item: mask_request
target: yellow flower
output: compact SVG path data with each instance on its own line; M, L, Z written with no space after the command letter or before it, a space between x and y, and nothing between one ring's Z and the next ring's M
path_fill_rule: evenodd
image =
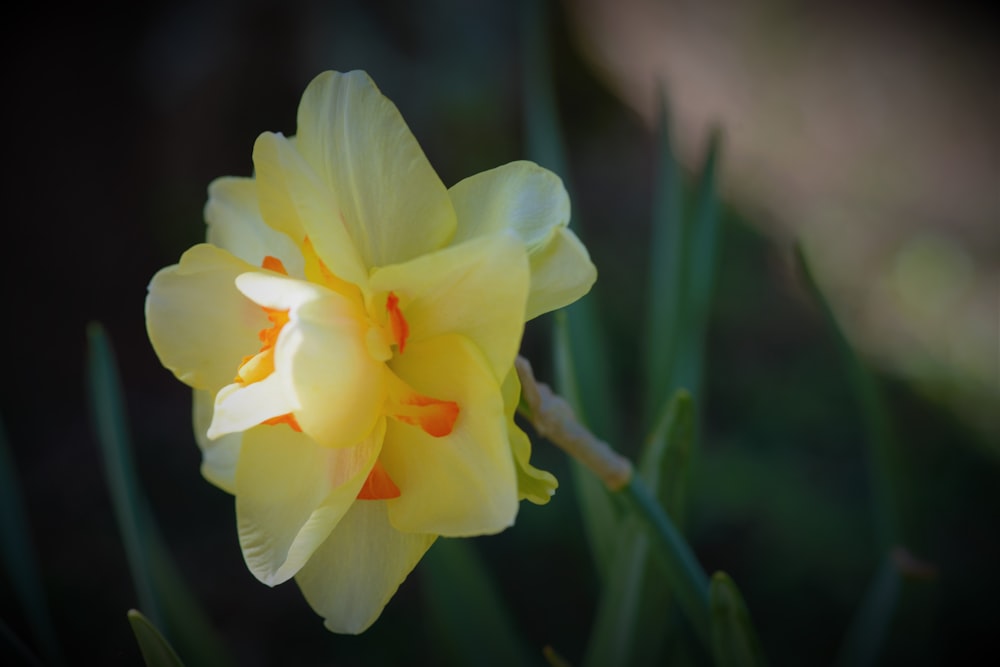
M299 106L297 137L264 132L254 144L255 178L220 178L211 184L206 208L207 238L153 278L146 303L147 333L163 365L194 390L194 432L203 453L203 476L235 496L240 543L249 569L270 586L295 578L308 601L332 631L356 633L367 629L436 537L497 533L513 523L520 498L544 504L557 486L554 477L529 465L530 443L513 419L520 389L513 366L526 320L574 301L587 292L597 275L585 249L567 227L570 202L558 177L530 162L514 162L444 188L396 108L363 72L325 72L310 83Z

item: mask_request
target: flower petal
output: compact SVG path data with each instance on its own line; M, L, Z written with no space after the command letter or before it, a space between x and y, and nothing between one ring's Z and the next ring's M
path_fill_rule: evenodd
M517 161L464 179L449 190L458 218L458 226L452 244L506 230L515 232L528 249L531 266L531 284L526 319L531 319L543 313L567 305L587 292L596 279L596 272L584 247L567 227L570 217L570 202L562 182L557 175L531 162Z
M288 390L283 377L275 372L264 379L250 384L236 383L225 386L217 393L211 422L206 433L207 437L211 440L250 429L266 421L291 413L299 407L294 394Z
M255 143L253 157L258 185L258 194L261 213L267 223L299 242L308 236L322 260L335 275L361 287L367 283L367 270L344 221L344 215L335 191L326 184L296 150L292 141L278 134L262 133Z
M289 321L283 327L274 348L274 374L258 384L273 380L280 383L286 402L303 431L325 447L349 447L368 435L379 417L385 398L384 365L369 354L366 338L368 326L358 305L341 295L322 286L277 275L258 272L243 274L236 279L238 288L255 302L268 308L288 311Z
M365 72L355 71L346 74L326 72L316 77L307 87L298 110L296 147L327 187L335 193L344 221L366 267L370 268L403 262L441 247L451 238L455 228L455 215L447 192L394 104L385 98Z
M206 435L213 416L215 396L210 392L202 390L193 390L193 422L195 438L203 456L201 468L202 475L211 483L231 494L236 494L236 470L242 444L242 433L233 433L211 440Z
M429 254L406 263L383 268L373 273L370 285L374 291L393 292L399 299L399 305L409 327L409 342L415 342L451 332L462 334L474 342L487 357L498 384L513 364L523 332L525 303L528 287L528 268L524 247L512 234L502 232Z
M465 178L448 190L459 222L452 243L460 243L477 237L491 235L504 230L514 231L530 251L546 243L556 228L566 226L570 218L570 201L562 181L556 174L529 161L517 161Z
M418 427L390 419L380 461L402 494L388 502L390 520L397 529L407 532L460 536L494 533L512 525L518 508L517 481L506 428L507 420L499 385L482 353L471 341L460 335L446 335L410 344L405 354L395 357L389 366L419 394L459 404L459 415L449 436L434 437Z
M552 474L534 467L530 464L531 448L530 439L516 423L514 418L521 391L521 386L516 371L512 369L505 380L502 390L507 418L508 436L515 462L519 497L538 505L547 504L558 486L558 482Z
M296 576L296 580L310 606L324 619L324 625L333 632L359 634L372 625L402 582L435 540L435 535L398 532L388 521L385 501L359 501L354 503L327 539L316 551Z
M207 224L207 241L230 252L237 257L259 268L267 255L281 259L289 275L300 278L303 274L303 262L302 255L292 237L267 225L261 215L258 199L258 186L254 178L222 177L212 182L208 188L209 196L204 213Z
M276 585L294 576L323 542L354 502L377 457L384 434L384 426L380 424L367 439L350 448L331 449L323 447L304 434L283 426L260 426L245 433L236 478L236 507L240 542L247 565L257 578L268 585Z
M165 268L156 274L151 281L145 307L147 330L152 344L162 364L183 382L197 389L215 391L232 381L242 357L259 349L258 331L269 324L263 312L236 289L235 277L254 268L226 251L207 244L199 244L190 249L182 256L179 264Z
M542 314L561 308L574 302L589 292L597 277L597 272L585 247L569 228L559 228L547 244L529 255L531 271L531 287L526 310L526 319L530 320Z

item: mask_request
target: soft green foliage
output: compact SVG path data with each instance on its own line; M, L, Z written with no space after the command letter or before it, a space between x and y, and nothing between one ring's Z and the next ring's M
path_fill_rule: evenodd
M133 609L127 613L127 617L141 651L146 667L183 667L183 663L170 644L150 621L138 611Z
M440 538L428 553L421 571L427 587L426 601L431 622L438 629L440 649L450 657L452 664L495 665L499 667L510 665L541 665L540 654L533 655L525 645L508 610L487 569L471 543L463 540Z
M739 591L728 575L723 572L717 572L712 578L710 591L711 611L711 651L717 667L750 667L765 664L745 603Z
M896 608L902 582L902 576L891 556L887 555L876 573L852 623L849 627L836 664L840 667L865 667L876 664L887 634L889 625Z
M52 623L44 590L42 584L27 518L25 512L13 458L8 447L6 432L2 422L0 422L0 556L5 574L16 595L28 621L37 646L49 664L63 664L63 659Z

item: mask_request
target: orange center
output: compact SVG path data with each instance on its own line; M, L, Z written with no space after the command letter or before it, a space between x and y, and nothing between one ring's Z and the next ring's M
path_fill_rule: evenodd
M443 437L451 433L460 413L457 402L436 399L419 394L392 373L388 373L390 380L390 397L386 407L387 415L401 422L418 427L433 437ZM262 307L271 325L257 333L262 345L258 353L245 357L241 362L234 382L246 385L263 380L274 371L274 349L281 331L289 320L288 311ZM356 287L336 277L318 257L308 237L302 242L307 274L312 274L333 290L356 302L360 302L360 293ZM381 500L399 497L402 493L378 459L357 496L358 500ZM404 353L410 332L408 324L399 305L399 297L390 291L385 304L389 334L399 353ZM296 431L302 430L291 412L261 422L268 425L286 424ZM280 259L267 255L261 265L263 269L289 275Z

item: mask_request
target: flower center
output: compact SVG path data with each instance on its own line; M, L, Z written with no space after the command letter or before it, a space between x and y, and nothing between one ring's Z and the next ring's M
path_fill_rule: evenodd
M391 291L387 294L383 313L370 314L360 289L336 276L318 256L307 235L302 244L306 280L321 284L344 297L352 304L357 318L370 323L367 347L374 358L389 361L395 353L405 354L410 328L402 309L399 296ZM461 409L456 402L434 398L420 394L385 366L386 392L382 414L399 422L420 428L432 437L443 437L452 433ZM289 311L262 307L270 324L257 334L262 346L257 353L244 358L239 365L235 382L245 386L266 379L274 370L274 355L278 337L289 321ZM399 498L401 491L377 459L357 497L363 500ZM299 433L302 429L294 414L288 413L260 422L269 425L286 424ZM287 271L280 259L267 255L262 261L261 268L288 276Z

